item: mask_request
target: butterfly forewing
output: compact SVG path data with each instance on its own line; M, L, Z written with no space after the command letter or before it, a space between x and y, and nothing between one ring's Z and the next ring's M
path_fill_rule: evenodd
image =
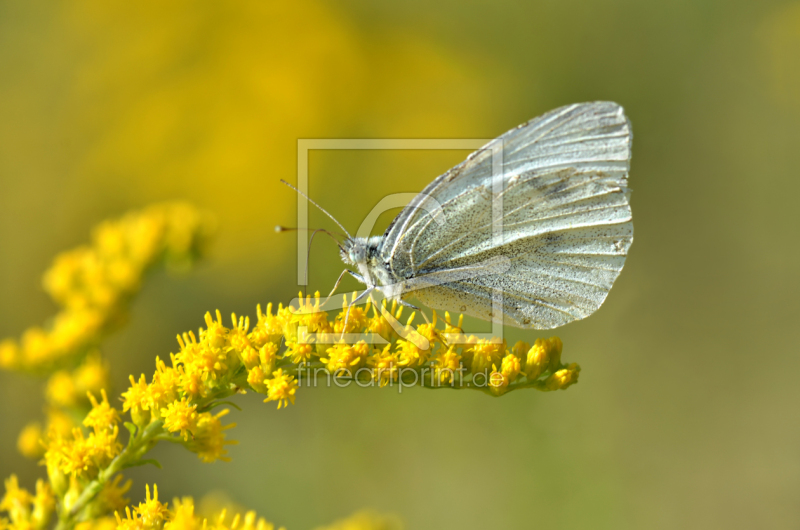
M501 274L482 274L416 291L412 294L430 307L455 311L490 320L501 320L518 327L550 329L587 316L599 308L623 265L633 234L626 178L630 159L631 129L621 107L615 103L599 102L562 107L500 136L502 161L499 188L493 180L493 151L489 148L476 151L464 162L436 179L402 211L387 231L381 247L382 256L398 281L476 265L498 256L508 257L508 269ZM497 221L492 212L502 211L502 237L493 237ZM502 311L492 311L492 296L502 291ZM442 210L418 208L425 201L436 201ZM502 209L492 208L493 204L502 204Z

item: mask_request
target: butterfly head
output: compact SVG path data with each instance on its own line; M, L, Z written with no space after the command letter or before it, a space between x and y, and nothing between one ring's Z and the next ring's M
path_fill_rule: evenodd
M375 260L378 252L378 248L382 239L379 235L368 238L364 238L358 237L345 239L340 248L340 257L345 264L351 265L357 267L362 264L369 264Z
M379 260L379 251L383 236L374 236L369 238L364 238L358 237L345 239L340 248L340 257L345 264L355 267L358 273L366 284L371 286L378 285L384 285L388 282L386 270Z

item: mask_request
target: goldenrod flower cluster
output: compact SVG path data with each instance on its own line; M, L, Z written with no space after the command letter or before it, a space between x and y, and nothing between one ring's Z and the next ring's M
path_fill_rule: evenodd
M232 315L230 327L224 325L220 312L205 315L205 328L178 336L179 352L170 354L170 364L156 357L156 369L151 378L130 376L130 386L122 395L121 411L111 405L104 390L99 399L89 393L91 408L83 421L83 429L75 428L66 435L50 435L44 459L62 519L81 520L88 514L104 514L125 505L124 495L130 485L120 485L119 471L146 461L144 454L160 439L181 443L204 461L228 460L225 433L233 424L224 426L220 420L229 411L211 412L225 398L250 388L281 407L294 403L300 386L335 381L338 387L350 383L381 386L476 389L495 396L525 386L542 390L564 389L577 381L579 366L561 363L562 344L559 338L538 339L532 347L520 341L508 350L504 341L480 338L462 333L462 317L455 326L447 313L443 324L434 313L433 322L413 326L414 313L400 326L403 308L368 302L365 307L349 307L346 296L342 311L331 320L321 306L318 292L315 298L307 297L294 306L257 308L257 319L252 328L249 318ZM119 440L121 417L128 412L131 421L125 424L130 433L126 447ZM119 521L119 526L133 525L139 511Z
M430 388L463 388L480 390L498 396L514 389L528 387L545 391L564 389L577 381L580 368L577 364L565 365L561 362L562 343L558 337L537 340L533 346L520 341L509 349L505 341L492 338L480 338L462 333L463 315L455 326L447 312L442 326L434 311L432 322L413 326L414 313L401 325L403 307L393 303L391 308L368 301L365 307L350 307L345 296L342 310L332 321L320 306L319 292L313 298L300 296L297 307L279 306L274 315L270 304L265 313L258 309L258 320L251 331L248 319L234 320L232 329L221 328L219 315L216 322L207 314L206 320L216 336L230 334L228 348L238 354L238 360L247 370L247 382L252 389L267 395L267 401L278 401L278 408L294 401L298 387L304 384L318 384L321 374L329 384L332 377L339 386L351 382L363 386L372 385L405 387L414 385ZM280 343L285 343L284 349L279 351ZM347 333L348 340L343 340L343 333ZM237 364L236 358L227 363Z
M196 514L193 498L173 499L171 510L166 503L159 502L157 488L154 484L152 498L148 486L146 490L146 500L133 509L126 508L124 515L117 511L116 516L116 530L275 530L275 526L262 518L258 518L254 511L249 511L244 514L234 513L229 517L228 510L224 509L208 518Z
M8 339L0 343L0 368L41 373L72 363L96 345L101 335L119 322L129 300L138 290L145 272L159 261L173 267L184 268L203 252L213 229L213 223L209 216L184 203L168 203L152 206L138 212L131 212L120 219L105 221L94 229L91 243L60 254L43 277L44 288L62 309L52 319L51 324L45 327L32 327L25 331L19 341Z
M146 489L146 500L132 509L126 506L124 513L118 511L115 515L115 525L106 529L95 525L77 530L165 530L276 530L275 525L257 516L254 511L239 513L236 507L222 507L206 514L198 514L194 501L190 496L179 499L173 499L171 508L165 503L159 501L157 488L154 484L152 496L148 485ZM317 528L317 530L402 530L403 526L397 516L380 514L369 510L364 510L326 526ZM105 526L108 521L107 517L101 526ZM285 530L282 526L279 530Z
M156 264L163 263L173 268L184 268L203 253L213 228L213 222L208 215L185 203L166 203L129 213L120 219L106 221L94 228L91 244L61 253L43 277L44 288L61 308L47 327L31 327L23 333L21 340L7 339L0 343L0 368L50 375L45 390L47 420L44 427L38 422L29 423L20 434L17 446L22 455L38 459L43 453L42 439L52 436L59 438L70 434L76 426L74 419L82 417L90 408L89 393L96 395L108 386L108 367L96 347L105 334L122 322L129 302L140 286L145 273Z
M199 214L181 205L166 205L104 225L96 232L94 246L61 259L47 276L51 293L65 305L64 315L74 311L91 311L103 324L87 328L78 342L52 342L54 330L40 333L37 349L29 350L32 342L5 343L4 366L34 371L52 371L46 390L50 418L44 437L38 424L26 427L17 443L24 454L37 455L36 446L44 446L43 458L49 481L37 483L35 496L20 488L15 477L8 478L0 509L9 516L0 520L0 529L37 530L46 528L53 513L58 513L58 530L144 530L173 528L177 530L270 530L274 527L251 512L228 521L224 512L211 519L196 517L191 499L175 500L171 508L158 500L157 489L132 511L125 496L131 485L119 474L128 467L154 462L145 456L161 440L182 444L205 462L228 460L226 431L234 426L221 424L228 410L215 411L225 398L250 390L261 393L279 409L294 403L302 386L324 384L395 387L400 391L408 387L470 389L498 396L515 389L530 388L546 391L564 389L577 382L580 366L561 362L562 346L560 338L537 339L533 345L518 341L511 349L502 339L464 334L462 315L455 324L447 312L442 321L434 311L432 321L414 325L415 313L403 320L403 306L369 300L361 307L344 297L341 311L331 318L318 294L300 298L291 305L257 307L255 321L233 314L227 327L219 311L205 314L205 327L178 336L178 351L169 355L168 363L157 356L153 376L130 377L130 387L121 395L121 407L113 406L106 389L108 367L98 353L78 350L96 342L98 329L105 328L135 290L142 272L159 255L190 256L205 231ZM329 528L398 528L395 520L362 512ZM76 426L66 415L82 410L82 423ZM69 366L61 364L67 359L83 361Z
M108 387L108 365L100 356L99 352L94 350L85 357L82 363L72 370L61 369L55 372L48 379L45 390L47 420L44 430L39 422L31 422L20 433L17 444L19 452L30 458L40 458L44 452L43 439L51 436L62 437L68 434L77 426L74 419L85 414L91 409L92 395L98 395Z

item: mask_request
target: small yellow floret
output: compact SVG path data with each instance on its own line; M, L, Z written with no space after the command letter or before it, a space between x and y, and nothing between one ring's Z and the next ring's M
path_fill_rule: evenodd
M370 352L370 346L364 341L360 341L355 344L349 344L342 342L334 345L326 350L327 357L321 359L330 373L335 374L340 371L348 371L351 375L360 368L366 365L367 356Z
M5 493L3 497L0 501L0 511L7 511L11 517L12 521L20 523L29 519L33 496L25 489L19 487L17 476L12 474L9 478L5 480Z
M184 439L188 440L190 434L194 435L198 426L199 415L196 411L197 405L190 404L187 398L182 399L171 403L166 407L159 410L164 421L164 427L170 432L179 432Z
M23 428L18 437L17 442L17 448L19 452L27 458L36 459L41 457L44 453L44 446L42 445L43 431L40 423L36 422L31 422Z
M193 439L188 444L189 449L196 453L201 460L208 463L218 460L227 461L231 461L224 446L238 443L235 441L225 441L225 431L234 427L236 424L222 425L220 419L229 413L229 409L225 409L214 415L207 412L200 414L197 424L197 430Z
M550 362L550 342L542 338L536 340L534 344L527 353L524 371L526 377L530 380L536 380L542 373L548 369Z
M390 352L392 344L387 344L383 350L369 357L367 361L369 366L372 370L373 379L379 382L380 387L386 386L390 382L397 381L399 375L399 371L401 367L401 360L398 352Z
M580 365L573 363L567 367L557 371L545 380L545 386L547 390L562 390L578 382L578 378L580 370Z
M465 351L471 358L471 370L473 373L488 372L492 366L500 363L503 353L506 349L504 340L502 342L492 339L479 339L476 343L468 347Z
M94 431L113 428L119 421L119 412L109 404L105 390L101 390L102 401L98 402L94 396L90 393L88 395L92 408L83 421L83 425L94 429Z
M66 408L75 406L79 398L75 383L71 374L65 370L60 370L52 375L48 380L45 392L48 402L57 406Z
M501 369L501 373L507 378L509 382L513 382L521 372L522 366L520 358L513 353L509 353L502 359Z
M156 529L161 528L169 515L168 507L158 501L158 496L157 485L154 484L152 498L150 494L150 488L146 484L146 498L145 502L141 503L135 508L134 512L138 515L146 529Z
M439 384L455 384L457 379L460 381L462 375L462 366L461 361L462 357L456 350L455 346L451 345L447 349L441 348L437 354L433 357L433 368L436 379ZM458 377L455 376L458 372Z
M272 378L266 380L265 383L267 386L267 398L263 401L278 401L278 409L287 406L290 401L294 405L296 391L298 386L295 378L287 374L284 374L282 369L279 369L272 374Z

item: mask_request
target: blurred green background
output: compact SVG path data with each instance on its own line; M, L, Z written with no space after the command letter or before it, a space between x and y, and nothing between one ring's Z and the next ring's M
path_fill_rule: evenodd
M296 197L277 180L295 181L297 138L489 138L563 103L606 99L626 107L635 133L631 179L636 236L628 261L606 303L593 317L558 330L565 343L564 358L582 365L581 383L564 393L517 392L499 399L463 392L302 389L296 406L277 412L254 395L241 397L231 463L204 464L181 447L159 447L156 452L166 469L132 469L134 500L143 496L145 483L157 482L163 498L223 490L238 502L291 529L311 528L365 507L398 513L410 528L796 528L800 523L800 355L797 198L800 190L800 2L727 0L678 1L588 0L390 2L301 0L293 2L28 2L0 2L0 337L15 335L56 311L40 287L40 276L56 253L87 241L92 224L155 201L184 198L216 213L220 227L211 258L187 277L153 274L133 308L131 322L104 344L117 394L130 374L152 373L154 358L176 350L175 334L199 327L206 310L254 315L256 303L287 301L296 293L296 237L272 232L274 224L294 224ZM375 152L312 152L309 193L353 230L385 193L415 192L466 155L464 151ZM0 477L15 472L29 489L44 469L16 454L16 435L27 421L42 414L40 382L4 372L0 377ZM312 250L311 287L327 292L341 269L333 243L324 240ZM550 334L509 330L511 342ZM333 225L312 211L311 226Z

